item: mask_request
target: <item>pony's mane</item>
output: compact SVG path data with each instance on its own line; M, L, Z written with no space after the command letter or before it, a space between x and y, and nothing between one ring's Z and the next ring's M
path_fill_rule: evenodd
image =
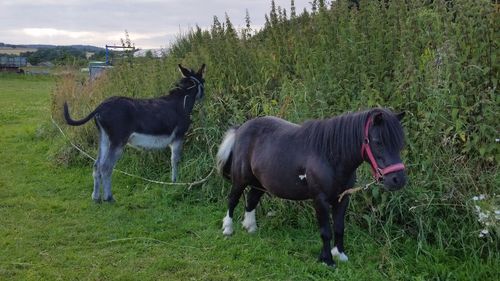
M302 129L299 133L306 143L320 154L325 156L330 161L339 161L360 159L361 155L361 148L364 138L364 127L368 117L378 112L382 112L384 121L381 126L380 134L380 138L384 146L390 149L401 149L404 142L404 136L402 127L399 121L391 111L382 108L378 108L362 112L352 113L348 113L328 119L307 121L302 125Z

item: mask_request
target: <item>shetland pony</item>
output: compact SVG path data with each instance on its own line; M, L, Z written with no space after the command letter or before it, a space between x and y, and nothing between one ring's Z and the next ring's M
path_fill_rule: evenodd
M234 209L246 187L251 186L247 196L243 226L250 233L256 231L255 209L262 195L266 192L280 198L292 200L312 200L314 206L323 244L319 260L334 267L333 255L338 255L341 260L347 260L344 250L344 218L350 196L345 196L339 202L339 195L354 186L356 177L356 169L365 161L370 164L375 178L391 191L401 189L406 183L405 169L400 156L404 141L404 134L400 121L404 114L395 114L386 109L377 108L368 111L346 114L326 120L312 120L299 125L274 117L263 117L250 120L237 128L232 128L227 131L218 151L217 158L218 171L233 183L228 199L228 210L223 222L223 235L233 234L233 217ZM331 213L333 218L334 248L331 249L332 230L329 224Z

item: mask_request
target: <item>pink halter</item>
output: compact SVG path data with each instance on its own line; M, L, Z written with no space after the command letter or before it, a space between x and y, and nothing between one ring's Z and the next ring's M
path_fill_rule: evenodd
M370 116L365 124L364 133L364 140L362 145L361 152L362 159L365 159L364 155L365 151L370 161L372 174L376 181L381 181L385 175L398 171L406 169L403 163L398 163L390 165L384 168L380 168L377 163L374 157L371 149L369 143L369 136L368 134L370 126L373 122L373 118L374 117Z

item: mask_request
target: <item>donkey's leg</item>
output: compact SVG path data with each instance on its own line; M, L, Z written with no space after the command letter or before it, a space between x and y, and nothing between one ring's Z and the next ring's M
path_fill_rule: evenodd
M247 233L254 233L257 229L256 221L255 216L255 211L256 207L258 204L261 197L264 193L264 191L255 188L251 188L247 195L247 204L245 210L245 214L244 219L242 223L243 227L249 232Z
M176 182L178 173L177 170L178 162L180 161L183 143L182 139L178 139L173 141L170 145L171 151L171 176L172 182Z
M105 158L101 163L101 173L102 181L104 192L104 201L113 202L114 200L111 190L111 182L113 169L118 159L120 158L123 151L123 146L111 146Z
M228 210L226 215L223 220L223 224L222 228L223 230L223 234L227 236L231 235L233 232L233 220L234 210L246 186L242 184L238 184L233 181L233 185L230 194L228 198Z
M330 221L329 217L330 206L326 199L324 194L319 194L314 200L314 206L315 210L320 229L320 234L322 239L323 245L319 258L320 261L325 263L330 266L334 266L335 264L333 260L330 252L331 246L332 232L329 221Z
M345 196L341 202L332 207L333 214L334 242L334 248L331 250L332 256L338 257L339 261L347 261L348 257L344 251L344 245L343 241L344 235L344 220L349 201L349 196Z
M92 195L92 199L96 202L100 202L100 187L102 178L101 173L101 163L106 155L109 149L109 138L105 132L100 128L98 126L99 132L99 138L98 155L93 167L94 189Z

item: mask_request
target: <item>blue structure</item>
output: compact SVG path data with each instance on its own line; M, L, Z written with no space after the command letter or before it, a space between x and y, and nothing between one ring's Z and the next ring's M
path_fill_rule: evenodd
M26 67L27 65L27 58L18 56L16 57L5 56L1 56L0 59L0 71L19 72L24 72L19 68L22 67Z
M94 61L89 63L89 72L90 80L93 80L100 76L106 69L112 68L112 66L107 64L106 62L98 61Z
M89 70L90 80L94 80L95 79L102 74L105 70L113 67L110 60L110 49L119 49L128 50L132 51L132 53L136 51L135 47L116 46L112 45L105 45L105 62L99 61L94 61L89 63Z

